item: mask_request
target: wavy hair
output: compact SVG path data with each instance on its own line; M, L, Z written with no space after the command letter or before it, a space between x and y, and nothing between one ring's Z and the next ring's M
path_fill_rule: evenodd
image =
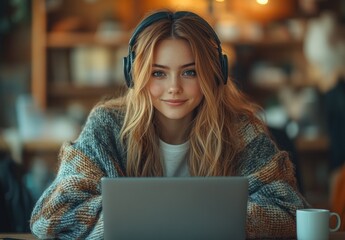
M159 128L155 120L155 111L148 91L146 87L150 78L154 51L157 43L165 39L183 39L189 42L195 61L195 66L204 98L195 111L189 134L190 147L188 161L190 176L228 176L237 174L239 164L237 158L239 152L243 149L244 143L239 134L239 130L244 123L250 121L256 126L263 126L261 122L256 116L257 106L251 103L237 88L233 81L227 81L226 85L217 82L216 79L222 79L222 74L217 45L212 32L197 16L186 16L176 19L165 18L155 22L143 30L138 36L134 48L136 55L133 65L132 73L134 84L134 88L129 89L127 93L122 99L118 99L118 105L125 109L124 123L121 132L121 139L127 148L127 176L163 176L163 166L160 158L159 143Z

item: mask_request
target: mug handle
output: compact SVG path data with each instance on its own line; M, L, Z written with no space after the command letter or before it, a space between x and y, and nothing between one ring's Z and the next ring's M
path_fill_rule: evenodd
M336 212L331 212L330 215L330 219L333 215L334 216L337 218L337 223L336 227L332 228L330 228L330 232L333 232L338 231L341 225L341 219L339 215L340 214L334 213Z

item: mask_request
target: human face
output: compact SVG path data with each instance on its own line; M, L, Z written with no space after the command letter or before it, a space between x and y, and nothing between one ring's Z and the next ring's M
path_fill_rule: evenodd
M151 76L148 87L153 104L159 121L164 121L173 120L190 122L192 119L193 111L200 103L203 97L195 67L195 61L189 44L186 40L178 39L166 39L158 43L154 51L153 63Z

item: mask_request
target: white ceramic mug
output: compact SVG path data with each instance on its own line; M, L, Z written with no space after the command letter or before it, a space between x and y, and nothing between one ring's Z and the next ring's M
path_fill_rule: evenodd
M336 231L341 227L341 221L340 217L337 213L324 209L298 209L296 215L297 237L298 240L325 240L329 239L329 233ZM334 216L337 220L336 227L332 228L329 227L330 222L330 218Z

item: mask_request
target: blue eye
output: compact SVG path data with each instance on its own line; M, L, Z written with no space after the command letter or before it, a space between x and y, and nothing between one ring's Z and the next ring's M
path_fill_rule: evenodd
M152 71L152 76L158 78L164 77L165 75L165 73L161 71L154 71L153 73Z
M184 76L195 77L197 75L195 70L187 70L185 71L184 71L182 75Z

